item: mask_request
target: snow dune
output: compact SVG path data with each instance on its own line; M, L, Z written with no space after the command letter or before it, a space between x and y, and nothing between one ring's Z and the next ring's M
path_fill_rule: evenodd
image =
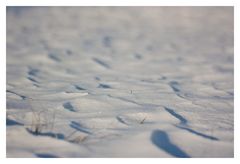
M7 7L7 122L7 157L38 157L42 158L67 157L221 157L233 157L233 132L234 128L233 119L234 114L233 63L233 7L228 7Z

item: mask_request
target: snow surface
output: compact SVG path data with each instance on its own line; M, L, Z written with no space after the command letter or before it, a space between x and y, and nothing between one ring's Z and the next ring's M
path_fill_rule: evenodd
M7 122L7 157L233 157L234 130L233 117L234 112L233 101L234 97L233 78L233 7L7 7Z

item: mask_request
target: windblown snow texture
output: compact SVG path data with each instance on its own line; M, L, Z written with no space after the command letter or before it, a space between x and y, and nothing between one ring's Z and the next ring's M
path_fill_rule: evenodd
M7 7L7 114L7 157L31 157L46 158L69 157L225 157L233 157L233 128L234 99L233 60L233 7Z

